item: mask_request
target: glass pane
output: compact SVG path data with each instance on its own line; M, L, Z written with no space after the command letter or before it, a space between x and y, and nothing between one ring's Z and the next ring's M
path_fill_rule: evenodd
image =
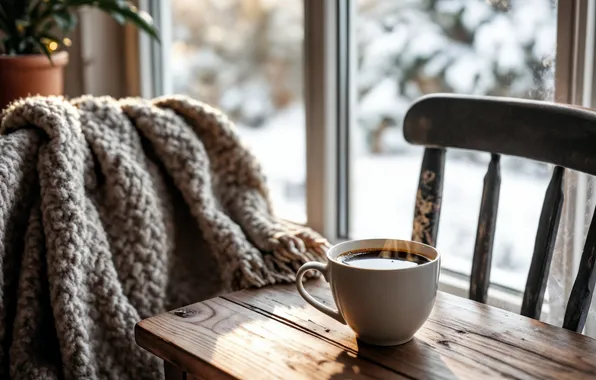
M424 94L442 92L503 96L537 99L552 99L554 92L554 67L556 35L556 8L553 0L402 0L358 0L354 34L357 46L357 122L351 133L352 173L350 213L351 236L357 238L375 236L410 238L415 197L421 159L422 148L409 145L403 138L401 124L405 111L411 102ZM493 258L492 281L509 287L523 289L531 259L540 210L551 169L544 164L505 156L502 160L502 184ZM470 273L483 180L489 158L489 154L451 149L446 165L443 205L437 246L444 254L443 267L466 274Z
M284 218L299 222L306 222L305 203L305 124L302 85L302 49L304 29L302 0L171 0L173 35L171 62L174 92L188 95L221 109L236 123L239 133L260 161L266 175L277 214Z

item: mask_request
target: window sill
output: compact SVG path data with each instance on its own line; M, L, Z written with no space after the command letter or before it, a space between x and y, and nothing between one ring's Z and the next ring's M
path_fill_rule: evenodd
M524 293L504 288L492 284L489 288L487 304L495 307L519 314L520 313L523 296ZM452 272L448 270L442 269L440 278L439 290L445 292L461 297L468 298L469 288L469 278L463 276ZM545 303L542 308L541 320L547 320L550 311L548 304Z

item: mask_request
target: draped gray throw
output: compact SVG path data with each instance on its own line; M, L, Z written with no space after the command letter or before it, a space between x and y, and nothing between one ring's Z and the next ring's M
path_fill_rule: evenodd
M162 362L134 344L134 324L143 318L231 290L294 281L297 268L309 259L323 261L328 242L314 231L274 216L263 174L254 156L242 145L233 125L220 111L187 97L166 97L153 100L84 97L68 101L57 97L31 97L15 102L2 112L0 131L0 379L162 379Z

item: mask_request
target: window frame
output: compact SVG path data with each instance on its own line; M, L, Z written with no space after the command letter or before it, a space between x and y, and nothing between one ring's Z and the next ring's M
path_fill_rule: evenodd
M141 31L137 31L138 37L132 44L138 44L137 48L128 45L127 50L132 50L138 52L137 59L140 86L139 91L140 95L145 98L150 98L172 93L172 79L169 60L167 59L167 55L172 46L172 33L171 22L172 16L170 0L138 0L139 9L146 12L151 15L156 26L159 32L160 40L159 42L153 39L145 33Z
M306 203L307 225L319 231L333 243L349 240L350 171L351 161L349 138L349 131L355 120L352 110L356 109L356 90L350 84L355 82L356 52L352 26L356 15L355 0L304 0L304 95L306 130ZM592 0L559 1L557 5L557 40L555 82L555 101L591 107L596 106L596 97L592 95L596 82L594 59L595 43L594 33L596 8ZM567 298L575 278L594 204L591 188L592 178L582 173L568 171L565 180L565 200L554 257L574 264L566 266L564 290ZM152 42L141 32L138 39L138 59L140 82L140 94L145 98L171 93L171 75L166 57L172 41L170 0L139 0L140 8L152 14L160 30L161 43ZM487 303L519 313L523 293L506 287L491 284ZM463 297L468 297L469 276L442 269L439 289ZM596 327L588 324L585 331L596 335ZM543 308L543 320L549 316L549 308L546 303ZM565 236L564 230L572 230L572 236Z
M557 12L557 45L555 75L555 101L557 102L596 108L596 82L594 54L596 47L596 6L594 0L585 0L563 1L559 0ZM570 294L577 274L586 236L594 211L595 182L593 177L583 173L567 169L564 181L564 201L561 220L557 236L551 269L558 266L562 269L563 285L561 298L565 300L563 306L566 306ZM557 323L562 320L565 312L564 307L552 307L547 321ZM583 331L590 336L596 336L596 322L588 320ZM570 235L565 233L571 231Z

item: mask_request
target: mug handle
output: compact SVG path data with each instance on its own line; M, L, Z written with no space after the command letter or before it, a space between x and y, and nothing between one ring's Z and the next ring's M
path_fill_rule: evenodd
M296 283L298 291L305 301L318 310L331 317L343 324L346 324L346 322L341 314L336 310L332 309L313 298L304 288L302 280L305 273L311 269L316 270L322 273L328 283L329 282L327 276L328 264L326 265L319 262L306 262L298 271L296 277Z

